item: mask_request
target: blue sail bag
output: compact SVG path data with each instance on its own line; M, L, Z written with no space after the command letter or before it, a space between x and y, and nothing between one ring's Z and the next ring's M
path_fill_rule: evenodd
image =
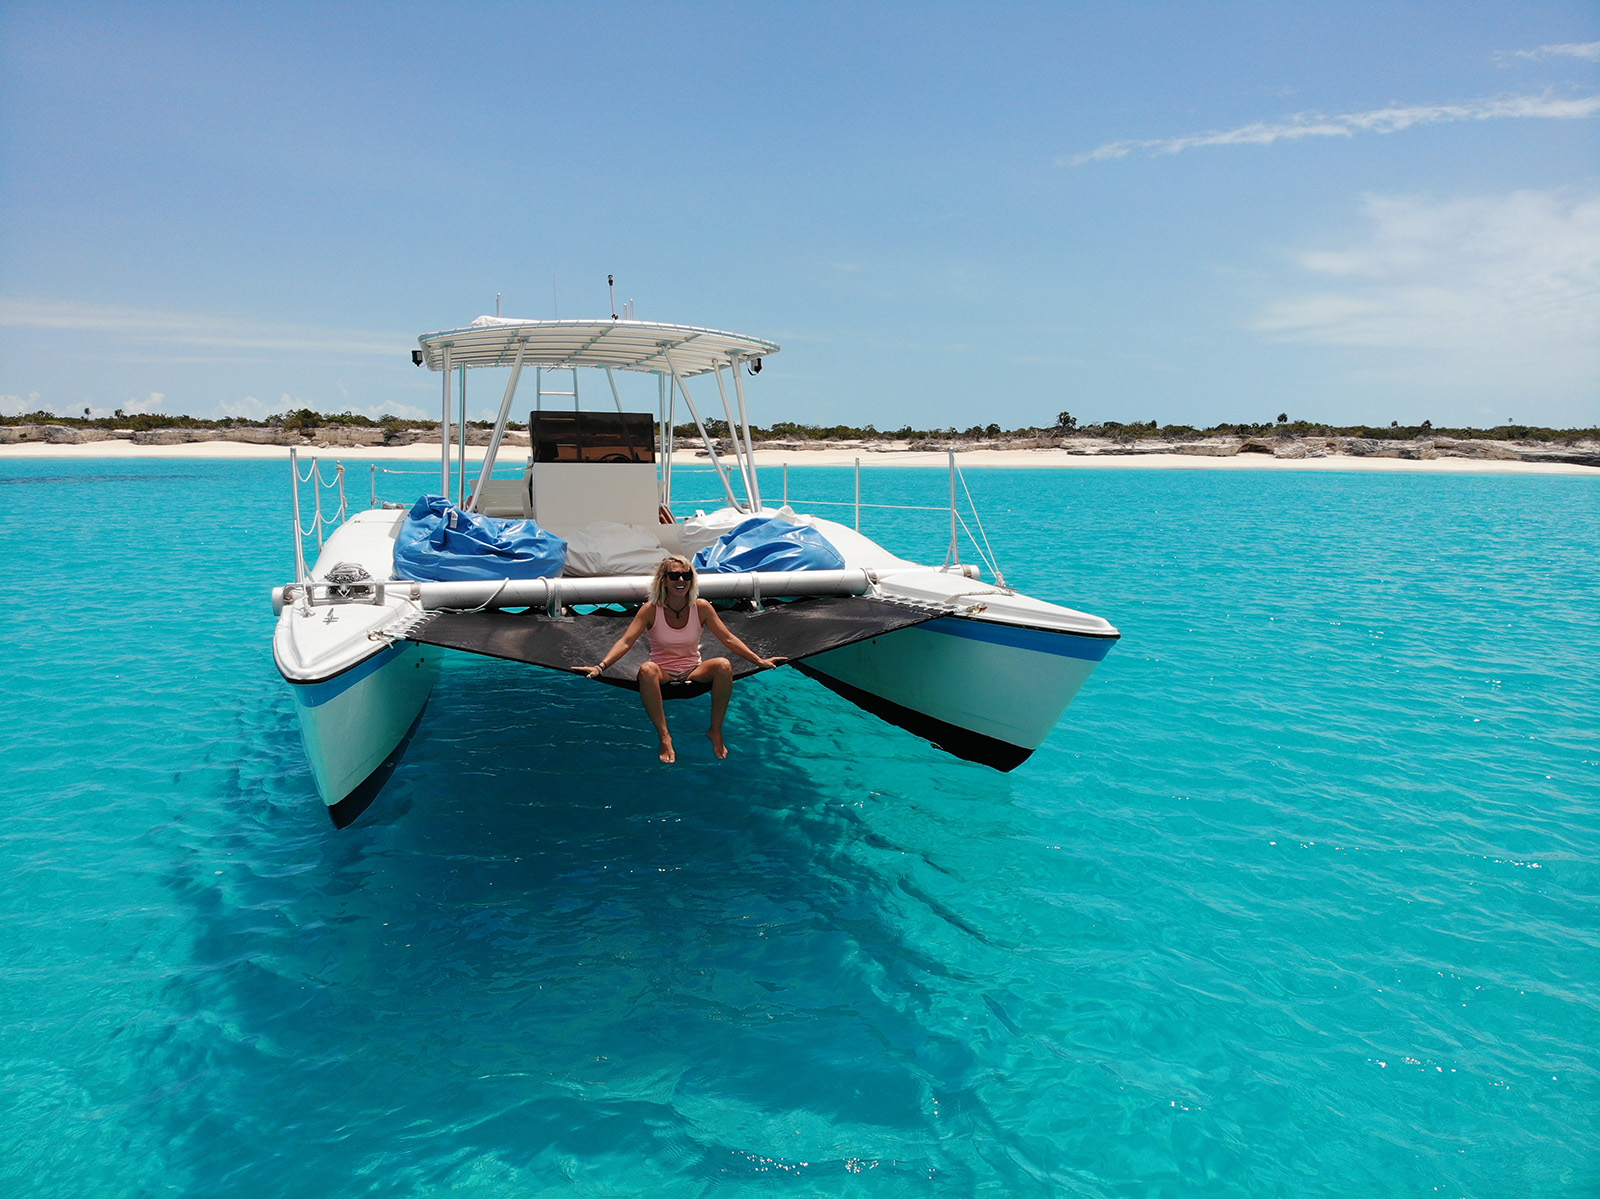
M530 520L500 520L460 510L445 497L430 494L418 500L406 517L396 541L394 556L395 577L419 581L472 581L553 577L563 572L567 543Z
M720 573L754 571L764 572L843 569L846 561L838 551L817 529L776 518L756 516L741 523L695 555L694 566L701 573Z

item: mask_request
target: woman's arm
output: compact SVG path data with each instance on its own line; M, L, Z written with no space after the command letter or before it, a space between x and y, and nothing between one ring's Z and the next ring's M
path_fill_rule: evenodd
M697 601L702 623L713 632L722 644L746 659L770 670L788 660L784 657L764 658L754 652L726 626L714 607L707 600L701 599Z
M621 637L616 641L597 666L587 666L575 667L576 671L592 679L624 656L649 626L654 610L653 603L645 603L639 610Z

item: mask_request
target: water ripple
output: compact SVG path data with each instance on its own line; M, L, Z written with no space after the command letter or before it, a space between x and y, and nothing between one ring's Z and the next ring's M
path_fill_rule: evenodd
M28 577L0 580L11 672L0 744L12 794L0 822L7 938L0 949L0 1181L27 1194L745 1194L1591 1194L1600 1183L1600 1079L1592 1050L1600 1018L1600 715L1596 490L1593 480L984 471L971 479L1007 573L1023 587L1111 617L1125 635L1049 743L1009 776L949 759L787 671L741 683L728 729L733 758L717 764L691 734L677 768L658 764L633 698L489 660L448 659L428 718L381 800L350 831L334 833L306 778L291 706L271 666L266 591L286 570L281 464L102 465L7 464L8 482L99 514L157 504L177 486L205 519L107 542L94 521L66 522ZM870 477L885 502L926 502L929 475L883 470ZM849 472L793 470L795 492L846 499ZM912 516L897 547L941 558L939 521ZM692 731L705 701L672 711Z

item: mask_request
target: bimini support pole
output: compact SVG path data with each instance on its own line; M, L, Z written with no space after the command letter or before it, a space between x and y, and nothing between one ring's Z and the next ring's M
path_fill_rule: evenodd
M496 420L494 431L468 505L468 511L480 511L482 502L482 493L491 476L503 438L518 385L527 343L524 339L519 342L510 378Z
M660 505L670 512L671 494L671 463L670 426L668 422L666 378L656 371L658 386L658 412L659 416L658 435L659 444L657 456L658 462L658 492Z
M466 499L466 484L465 480L467 465L466 457L467 443L467 365L463 363L458 367L460 396L459 409L458 440L459 444L457 482L457 507L464 506Z
M441 432L441 481L440 494L448 499L450 489L450 423L452 402L451 385L451 360L450 347L447 343L442 349L442 409Z
M956 468L955 453L952 449L948 452L949 466L949 491L951 536L945 565L959 565L959 549L957 533L958 516L956 502Z
M467 385L466 364L462 363L459 367L460 408L458 430L459 451L458 456L457 487L457 507L464 506L466 498L465 488L467 436Z
M740 418L744 429L745 449L750 465L750 482L753 488L752 499L756 510L760 510L762 506L757 468L753 453L753 447L740 368L742 357L734 354L731 363Z
M714 372L736 458L748 500L754 512L754 488L751 481L751 471L745 457L738 424L734 419L726 388L721 373L722 368L718 366Z
M675 453L676 399L676 381L669 376L661 376L664 393L667 417L666 424L667 459L669 466L674 460ZM671 501L671 488L669 479L668 496L669 506Z
M708 436L704 423L692 398L667 348L663 345L662 352L674 380L693 416L702 439L707 448L711 462L715 469L731 507L738 509L739 505L726 470L719 458L714 441Z

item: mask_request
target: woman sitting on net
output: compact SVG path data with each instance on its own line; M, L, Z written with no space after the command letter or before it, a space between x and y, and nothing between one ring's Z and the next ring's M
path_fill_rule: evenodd
M638 670L639 695L660 739L660 760L665 764L675 762L674 749L665 718L661 684L710 680L712 700L711 724L707 734L718 759L725 759L728 753L721 731L733 688L732 663L724 656L702 660L700 652L701 628L709 628L724 646L763 668L773 668L787 660L783 657L763 658L748 648L725 624L711 603L699 598L694 566L684 557L670 556L659 562L652 581L651 602L645 603L599 665L577 668L592 679L626 655L641 634L648 634L650 657Z

